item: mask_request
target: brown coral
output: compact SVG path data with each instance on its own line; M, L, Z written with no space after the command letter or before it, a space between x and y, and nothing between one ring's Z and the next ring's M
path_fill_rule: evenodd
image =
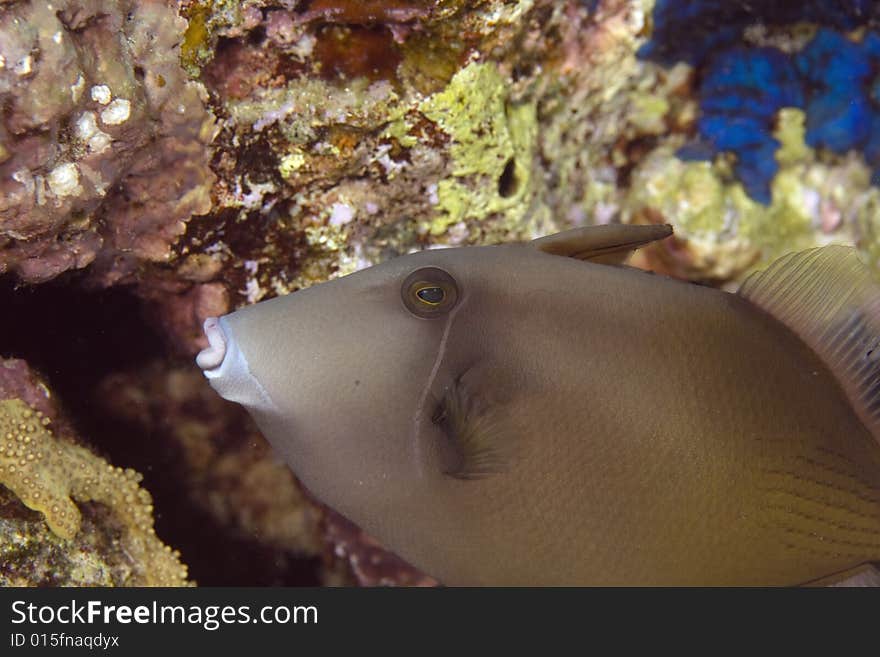
M332 22L357 24L370 23L386 23L405 22L424 17L429 15L433 6L439 3L431 0L313 0L307 3L307 7L301 18L306 21L317 20Z
M345 518L332 511L328 511L324 524L326 540L334 546L334 552L337 557L346 560L358 583L363 586L409 586L430 587L439 585L438 581L415 568L396 555L386 550L376 541Z
M176 15L173 2L108 0L85 4L67 0L52 3L17 2L5 7L0 17L0 101L5 109L0 127L0 272L15 271L23 281L42 282L68 269L84 267L99 257L101 282L112 283L130 273L139 261L164 261L170 256L170 245L182 234L189 216L209 211L213 176L208 167L208 144L214 136L213 118L204 106L204 92L200 84L188 80L179 65L178 44L186 23Z

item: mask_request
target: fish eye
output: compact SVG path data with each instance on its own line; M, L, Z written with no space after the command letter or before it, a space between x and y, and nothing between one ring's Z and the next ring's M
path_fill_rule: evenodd
M416 294L422 301L433 306L439 305L445 299L445 291L440 286L428 286L417 289Z
M403 283L401 290L401 294L404 305L411 313L421 318L432 318L444 315L454 307L458 297L458 289L455 281L450 274L441 269L433 267L427 267L412 272Z

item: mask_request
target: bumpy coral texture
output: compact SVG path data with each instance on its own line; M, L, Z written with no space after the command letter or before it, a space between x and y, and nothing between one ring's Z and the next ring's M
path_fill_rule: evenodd
M82 517L73 499L82 502L99 502L112 509L124 528L124 544L133 561L142 564L144 569L132 582L147 585L178 585L186 581L186 567L181 564L177 554L158 540L153 529L151 497L147 491L139 487L140 475L133 471L115 467L81 447L56 439L48 428L49 419L20 400L0 400L0 482L12 491L29 508L42 513L48 526L60 539L73 539L81 529Z
M113 283L130 274L140 261L166 261L171 245L184 230L189 216L209 211L212 176L207 145L214 136L213 116L204 107L204 91L200 84L188 80L178 62L178 44L186 23L176 15L175 3L162 0L101 0L85 3L70 0L6 3L0 13L0 102L5 108L0 126L0 272L13 271L26 282L43 282L70 268L81 268L99 259L96 275L105 283Z
M654 36L640 51L641 56L665 63L681 60L703 69L699 90L701 115L697 125L699 140L678 151L684 159L708 159L725 152L735 154L734 172L752 198L764 204L771 203L771 182L779 168L774 156L780 144L772 135L778 111L787 107L803 108L806 113L806 144L841 154L853 149L862 152L878 179L880 170L880 96L876 94L877 80L876 73L880 58L880 36L872 31L853 41L841 32L867 23L877 4L867 1L847 3L776 3L754 7L711 1L684 3L662 0L654 8ZM742 44L747 25L778 26L799 21L825 25L800 49L790 43L785 51L778 47L756 47ZM694 37L681 38L685 30Z
M0 362L0 542L0 583L15 585L51 584L94 585L151 585L174 586L187 584L187 568L179 561L179 555L157 539L153 526L151 494L138 485L142 477L136 472L115 467L83 447L53 433L50 426L57 425L60 432L70 434L70 427L58 415L47 387L35 377L22 360L4 360Z

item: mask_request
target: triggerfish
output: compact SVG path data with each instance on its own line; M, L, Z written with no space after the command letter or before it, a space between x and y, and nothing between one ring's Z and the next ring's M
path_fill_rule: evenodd
M611 225L576 229L524 243L425 251L400 257L356 273L205 321L209 346L196 359L218 393L247 407L262 431L310 492L405 559L447 585L785 585L874 582L880 547L880 289L852 247L828 246L789 255L750 277L736 294L675 280L623 265L634 248L671 235L669 226Z

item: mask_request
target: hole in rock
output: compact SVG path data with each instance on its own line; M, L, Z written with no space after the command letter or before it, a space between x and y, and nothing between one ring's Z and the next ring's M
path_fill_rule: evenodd
M519 187L519 181L516 175L514 158L510 158L507 162L498 181L498 192L501 197L508 198L516 194Z

